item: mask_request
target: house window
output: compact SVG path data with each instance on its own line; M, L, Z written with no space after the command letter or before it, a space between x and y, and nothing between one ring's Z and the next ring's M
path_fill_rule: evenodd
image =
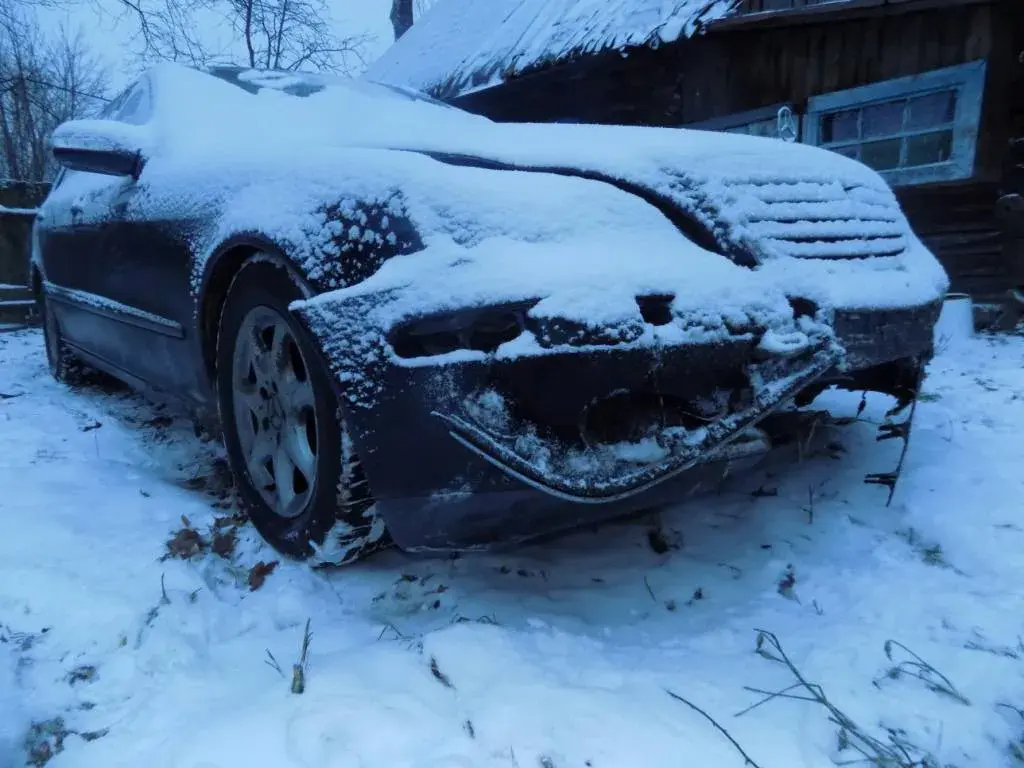
M765 137L776 138L780 138L779 127L779 120L775 117L767 119L754 121L725 129L725 132L736 133Z
M787 104L778 104L773 106L741 113L732 114L727 116L685 126L690 129L719 131L773 138L781 138L780 129L786 130L786 123L779 118L780 110L787 110L795 122L796 136L799 136L799 128L800 116L793 113L792 108Z
M969 178L973 173L984 85L985 62L981 61L810 98L805 116L803 140L859 160L878 171L893 185L907 185Z

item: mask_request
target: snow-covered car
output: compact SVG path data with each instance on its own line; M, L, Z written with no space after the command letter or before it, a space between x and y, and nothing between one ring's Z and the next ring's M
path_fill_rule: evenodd
M834 384L913 398L947 280L942 268L911 231L891 191L877 174L852 160L810 147L735 135L639 127L498 124L399 88L304 74L164 65L146 74L94 119L68 122L53 134L53 150L64 170L38 214L31 267L53 374L66 380L81 362L140 387L179 396L221 429L241 502L261 534L284 554L342 563L392 541L407 549L453 550L520 540L643 509L679 497L771 447L765 418Z

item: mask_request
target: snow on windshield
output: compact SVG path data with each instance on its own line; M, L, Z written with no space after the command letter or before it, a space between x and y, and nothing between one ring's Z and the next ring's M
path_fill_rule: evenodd
M256 93L265 89L277 90L296 96L306 96L332 88L347 89L378 97L397 97L412 101L421 101L451 109L448 105L414 89L402 86L335 76L330 74L241 68L230 66L214 66L205 70L220 79L234 84L251 93Z
M470 115L406 89L325 75L219 68L208 73L173 64L162 64L153 70L156 119L166 153L212 154L218 157L244 155L255 162L271 153L289 152L298 146L310 152L320 147L372 142L376 136L402 131L436 129L445 132L470 123L489 123L485 118Z

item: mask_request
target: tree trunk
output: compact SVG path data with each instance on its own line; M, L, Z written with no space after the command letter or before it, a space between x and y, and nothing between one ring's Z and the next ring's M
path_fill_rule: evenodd
M413 0L392 0L392 6L390 14L390 19L394 29L395 41L399 39L410 29L414 22L413 13Z

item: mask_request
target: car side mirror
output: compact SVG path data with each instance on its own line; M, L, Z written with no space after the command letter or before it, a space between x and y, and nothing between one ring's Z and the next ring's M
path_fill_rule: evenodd
M144 163L143 151L146 135L142 127L109 120L73 120L63 124L56 129L52 138L52 149L55 159L63 166L71 170L118 176L128 176L137 179L141 173Z

